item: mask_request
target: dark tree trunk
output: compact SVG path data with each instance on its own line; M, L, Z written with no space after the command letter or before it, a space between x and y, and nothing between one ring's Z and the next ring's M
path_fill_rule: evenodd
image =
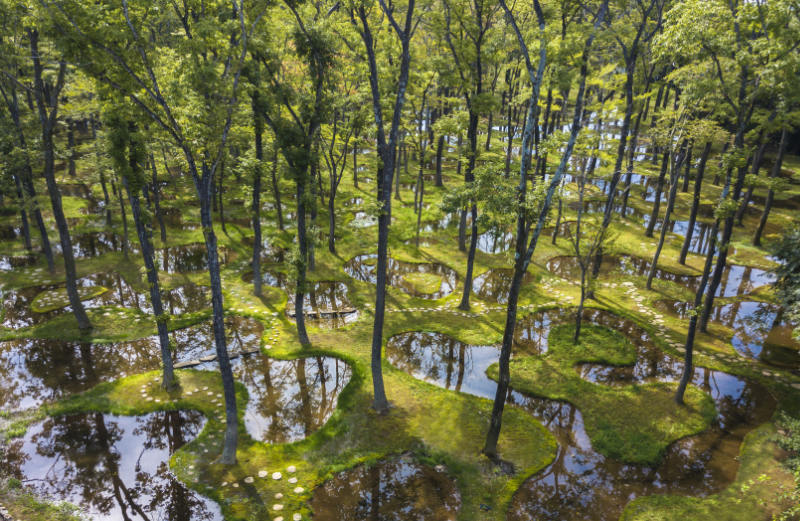
M166 228L160 206L160 188L158 180L156 163L153 154L150 154L149 159L152 172L152 180L153 202L155 211L155 215L160 229L160 237L162 244L166 244L167 237Z
M262 119L259 114L258 90L253 95L254 142L256 159L256 167L254 173L253 185L252 208L253 213L252 220L254 235L252 266L253 270L253 291L255 295L260 297L262 293L261 259L262 235L260 217L261 204L260 200L261 192L263 152L263 139L264 124Z
M74 177L76 176L76 168L75 159L76 155L75 150L74 123L72 119L68 119L67 124L68 154L68 172L69 176Z
M712 146L712 142L707 142L704 147L697 169L694 190L692 205L686 235L682 247L679 259L679 264L685 264L686 259L692 239L701 198L701 191L705 168Z
M686 158L685 163L685 170L683 182L682 192L688 192L690 177L691 164L692 158L693 144L690 144L688 149Z
M473 200L470 207L471 219L471 232L467 263L467 269L464 284L464 289L461 301L458 307L462 310L469 310L469 304L472 287L472 277L478 237L477 206L476 202ZM470 114L470 118L468 130L468 135L470 150L467 168L465 172L465 181L468 185L474 183L474 171L477 153L477 130L479 117L477 113Z
M751 199L753 192L755 186L751 185L748 188L736 213L735 218L738 226L742 226L743 218ZM767 145L766 139L760 146L758 150L756 151L752 166L752 175L754 179L758 176L759 171Z
M437 143L436 160L435 186L439 187L443 187L442 166L444 143L444 136L443 134L438 137Z
M661 199L661 195L663 187L669 159L669 153L662 154L663 155L661 168L655 189L655 198L650 218L650 220L646 229L645 236L652 238L657 219L659 215Z
M177 384L175 377L167 327L167 316L164 312L161 295L158 273L153 257L153 249L151 239L152 233L148 224L142 219L139 199L135 191L131 191L128 185L127 179L123 178L123 183L127 192L138 237L146 271L150 293L150 298L157 327L162 359L163 373L162 387L169 391L174 389Z
M22 189L22 184L18 174L14 172L13 177L15 184L17 198L20 210L20 215L22 227L22 235L25 248L30 251L32 247L30 231L27 208L27 202Z
M753 246L761 246L761 238L769 216L770 211L772 207L774 199L774 187L770 185L761 217L757 228L753 238ZM770 173L771 180L775 180L779 176L788 140L787 138L788 132L785 128L782 131L777 156Z
M123 245L123 252L125 259L128 259L129 255L128 226L125 205L121 187L120 189L118 186L115 191L119 202L123 227L122 241Z
M92 327L77 290L75 262L72 247L72 243L66 219L63 211L61 195L55 180L54 165L55 161L53 135L57 118L58 100L63 87L66 70L66 63L60 62L57 83L46 87L43 79L44 75L38 45L38 29L28 29L31 51L34 67L35 95L42 135L42 147L44 158L44 174L62 248L65 271L67 295L80 331L86 334Z
M306 206L305 202L306 180L306 176L304 171L303 175L297 176L296 187L297 238L300 256L296 268L296 281L294 309L299 341L301 345L306 346L310 344L305 325L303 308L306 279L306 266L308 255L308 248L306 224Z
M663 246L668 228L670 216L673 209L678 187L681 167L684 159L684 155L691 152L686 152L686 143L684 143L680 152L672 167L672 171L670 174L670 188L664 220L661 229L659 239L649 271L646 286L648 290L652 290L652 281L655 275L657 265Z
M278 149L276 144L273 144L273 156L271 176L273 192L275 202L278 224L279 230L284 231L284 226L280 191L278 177L277 178L278 160Z

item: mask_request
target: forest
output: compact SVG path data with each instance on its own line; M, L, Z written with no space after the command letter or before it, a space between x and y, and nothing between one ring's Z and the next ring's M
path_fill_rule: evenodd
M0 0L0 521L490 521L800 521L800 0Z

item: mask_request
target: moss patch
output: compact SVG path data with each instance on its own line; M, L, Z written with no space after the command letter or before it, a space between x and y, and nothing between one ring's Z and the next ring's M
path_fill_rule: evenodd
M709 395L692 386L686 391L685 407L678 407L673 400L676 385L662 382L614 387L595 384L581 378L575 370L575 363L594 362L615 365L631 365L635 360L635 347L619 333L600 326L584 325L578 344L571 342L575 326L564 324L552 328L549 337L549 349L545 357L519 356L511 361L511 385L517 390L538 396L570 402L582 411L587 432L595 449L602 454L625 462L648 464L657 463L670 443L708 428L716 413L713 401ZM496 363L489 368L489 376L497 380L498 369Z
M423 294L430 294L434 293L440 289L442 282L442 278L440 275L433 273L415 272L413 273L409 273L403 276L403 280L410 284L411 287L417 292Z
M69 306L70 304L67 294L66 288L58 288L44 291L38 294L31 303L31 309L36 312L43 313L60 309ZM107 292L109 289L102 286L91 286L89 287L78 287L78 293L81 300L88 300L94 298Z
M4 483L0 483L0 504L6 508L11 519L16 519L28 521L80 521L84 518L79 516L79 510L74 506L67 503L55 503L42 501L29 491L17 480L9 480Z

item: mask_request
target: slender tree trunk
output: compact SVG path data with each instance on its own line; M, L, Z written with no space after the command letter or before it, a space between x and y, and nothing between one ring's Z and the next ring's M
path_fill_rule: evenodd
M123 252L125 259L128 259L129 255L128 228L125 206L121 187L117 187L115 191L117 196L120 207L121 213L121 218L123 226L122 243L123 241Z
M435 186L439 187L443 187L442 166L444 143L444 136L443 134L438 137L437 143L436 158L436 167L435 182Z
M354 186L357 190L358 186L358 170L357 159L359 147L354 143L353 152L353 178Z
M736 213L735 219L738 226L742 226L743 218L751 199L753 192L755 186L751 185L748 188ZM767 141L764 140L755 154L752 166L752 175L754 179L757 178L763 158L767 145Z
M701 198L701 190L705 167L711 150L712 142L707 142L704 148L697 168L692 205L686 235L682 247L679 259L679 264L685 264L691 242L693 235Z
M476 252L478 235L477 208L477 203L473 200L471 204L470 211L472 220L471 225L471 229L470 244L468 253L466 277L464 283L464 289L459 307L462 310L469 310L469 304L472 287L472 278L474 267L474 261ZM470 184L474 183L474 171L477 153L477 141L478 113L470 114L470 119L468 131L468 135L470 150L470 154L467 167L465 174L465 179L466 183Z
M311 344L306 330L304 318L304 299L306 280L306 266L308 255L308 248L306 224L306 214L305 193L306 189L305 172L302 175L297 177L296 186L297 214L297 239L300 256L296 266L296 281L294 309L299 341L301 345L306 346Z
M65 269L67 295L81 333L87 333L92 327L81 300L77 288L75 263L72 247L72 243L66 219L63 211L61 194L55 180L54 165L55 158L54 153L55 149L53 139L54 128L57 117L58 97L63 86L66 72L66 66L65 62L60 62L57 85L45 87L38 45L38 29L28 29L29 38L34 65L35 95L42 135L42 147L44 158L44 173L53 212L59 234Z
M16 193L20 210L20 218L21 218L23 242L26 249L30 251L32 247L30 230L28 218L27 206L27 202L22 189L22 184L20 180L20 176L14 172L13 177L15 183Z
M688 154L691 152L685 152L686 144L684 143L678 157L672 166L670 176L670 188L664 220L661 229L658 243L650 268L647 280L646 289L652 290L652 281L655 275L657 264L662 250L666 235L671 214L673 209L679 182L680 171L684 158L684 154Z
M70 177L76 177L76 171L75 156L76 158L75 149L74 123L71 118L67 120L67 128L68 150L68 173Z
M202 163L203 174L199 180L195 169L193 177L196 181L201 213L201 223L207 251L207 259L210 282L212 302L213 329L217 359L221 375L225 403L226 423L222 454L219 462L225 465L232 465L236 463L236 450L238 443L238 416L234 380L225 338L224 308L217 240L213 227L212 209L213 205L213 189L214 184L213 173L207 164ZM190 168L196 168L190 164Z
M262 293L261 258L262 236L260 216L261 204L260 200L261 194L263 151L263 139L264 124L259 112L258 92L256 91L253 95L254 142L256 159L253 182L252 210L253 212L252 221L254 234L252 267L253 267L253 294L260 297Z
M273 156L271 176L273 192L275 202L278 224L279 230L284 231L284 225L282 209L281 198L279 183L277 175L278 163L278 149L276 144L273 144Z
M690 144L687 152L687 156L685 162L685 170L683 183L682 192L688 192L689 183L690 177L691 164L692 158L693 144L694 143Z
M763 211L757 228L753 238L753 246L761 246L761 238L773 204L774 198L774 187L770 184ZM770 172L770 177L772 181L779 176L788 140L787 138L788 132L785 127L781 133L781 137L779 145L777 157Z
M160 206L160 188L158 180L156 163L153 154L150 154L149 159L152 172L152 181L153 201L156 217L160 231L160 237L162 244L166 244L167 237L166 228Z
M655 189L655 198L650 220L646 229L645 236L652 237L659 214L661 199L661 195L663 187L669 159L669 153L662 154L663 155L661 168Z
M163 374L162 387L169 391L173 390L177 385L175 377L167 327L167 316L164 312L161 295L158 273L153 257L153 251L151 239L152 232L142 218L139 199L135 191L130 190L127 179L123 177L123 183L127 192L138 237L146 271L150 293L150 298L157 327L161 353Z

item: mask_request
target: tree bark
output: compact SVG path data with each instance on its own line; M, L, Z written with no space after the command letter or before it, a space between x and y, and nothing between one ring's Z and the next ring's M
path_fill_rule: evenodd
M753 246L761 246L761 238L769 216L774 200L774 187L770 185L761 217L757 228L753 238ZM787 137L788 132L785 127L781 133L781 137L779 145L777 157L770 172L770 177L772 181L779 176L784 156L788 141Z
M704 147L696 173L692 205L686 235L682 247L679 259L679 263L683 265L686 260L693 235L701 198L701 188L706 164L711 151L712 143L708 141Z

